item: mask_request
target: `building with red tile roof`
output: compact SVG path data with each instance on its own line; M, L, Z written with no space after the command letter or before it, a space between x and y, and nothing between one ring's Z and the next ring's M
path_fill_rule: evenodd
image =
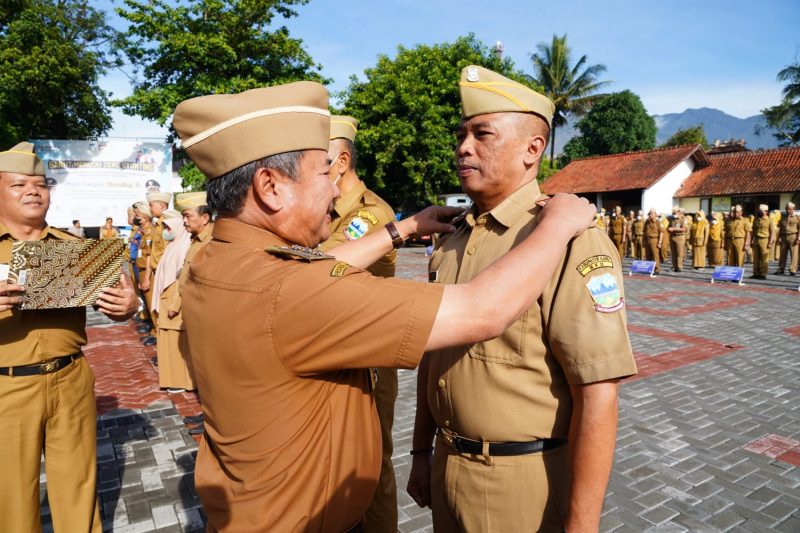
M788 201L797 201L800 193L800 147L771 150L743 151L710 155L699 145L685 145L675 147L586 158L573 161L541 184L541 190L547 194L569 192L587 197L597 205L610 211L619 204L625 211L654 208L661 213L669 213L673 205L679 205L689 212L719 210L727 210L733 204L742 204L747 212L753 212L758 203L766 203L773 209L783 208Z

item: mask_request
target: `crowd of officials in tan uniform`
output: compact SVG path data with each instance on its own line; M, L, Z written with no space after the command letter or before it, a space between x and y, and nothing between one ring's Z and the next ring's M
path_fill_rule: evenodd
M637 213L630 211L624 217L620 207L616 207L613 213L607 216L603 209L596 217L596 226L606 229L621 257L655 262L655 273L659 273L661 264L671 259L672 271L683 271L686 256L691 256L691 265L695 270L726 265L741 267L748 261L753 264L753 279L766 279L769 261L778 261L777 275L787 274L795 276L798 265L800 215L795 213L795 204L790 202L783 213L778 210L770 211L766 204L759 205L757 214L745 216L741 205L732 206L729 212L714 212L708 215L702 210L689 217L682 208L674 207L671 215L666 216L651 208L646 218L641 210Z
M554 113L554 103L527 87L478 66L468 66L459 81L462 115L455 154L458 177L474 203L470 211L431 207L403 221L355 174L357 119L329 115L327 90L310 81L186 100L175 109L173 125L189 157L208 178L207 192L172 195L154 191L130 207L130 273L98 300L98 308L114 320L127 320L143 301L140 332L155 331L144 343L157 345L160 385L171 392L197 389L204 414L194 480L212 531L397 531L397 509L391 434L398 368L420 367L409 493L420 506L431 506L436 531L531 531L596 530L613 461L619 380L637 373L627 333L621 257L628 255L662 261L669 242L675 270L683 267L683 253L691 249L694 268L722 263L721 250L740 265L749 247L759 263L783 234L797 271L797 218L790 212L778 232L771 222L742 220L741 209L708 222L701 212L693 225L678 209L671 219L615 214L592 225L594 206L572 195L542 196L535 181ZM18 457L20 446L30 448L0 482L0 501L13 503L0 516L0 531L38 531L38 459L45 449L49 496L55 531L100 531L95 485L93 377L80 352L86 342L85 310L21 311L16 307L25 288L0 281L0 415L14 422L0 444L3 457ZM11 240L76 238L46 225L49 197L42 164L26 142L0 155L0 199L13 207L0 212L0 263L9 261ZM441 234L430 263L428 284L393 278L397 249L412 235ZM54 410L46 398L55 393L72 399ZM113 223L107 221L103 236L113 238ZM44 328L59 342L40 340Z

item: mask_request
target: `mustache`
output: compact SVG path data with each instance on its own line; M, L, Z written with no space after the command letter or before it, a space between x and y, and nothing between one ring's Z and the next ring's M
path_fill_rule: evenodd
M480 166L477 162L473 162L473 161L465 157L463 158L458 158L456 161L458 167L469 167L474 168L480 170Z

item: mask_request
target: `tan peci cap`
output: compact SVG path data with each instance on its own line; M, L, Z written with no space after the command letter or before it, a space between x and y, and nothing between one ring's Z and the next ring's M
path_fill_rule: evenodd
M759 211L769 211L769 208L767 204L760 204L759 207Z
M533 113L541 117L551 126L555 106L550 99L530 88L483 67L472 65L464 68L461 75L460 88L463 118L470 118L478 115L501 112L514 112Z
M348 116L331 116L330 135L330 139L345 138L354 143L357 132L358 122L355 118Z
M291 151L310 149L328 150L330 127L330 114L328 110L328 92L321 84L309 81L301 81L278 86L254 89L237 94L223 94L198 97L181 102L176 108L173 119L173 126L181 138L182 146L193 161L210 181L243 165L268 156Z
M199 207L207 205L207 193L203 191L204 192L192 192L176 194L174 204L176 209L182 212L188 209Z
M167 219L176 219L174 218L180 219L182 218L182 214L176 210L172 209L168 210L167 210L162 213L162 219L166 220Z
M0 172L5 172L36 176L45 176L45 170L43 162L34 152L34 144L26 142L21 142L6 151L0 152Z
M139 211L139 212L147 217L152 217L152 213L150 209L149 204L145 201L138 201L133 204L133 207Z
M167 193L159 192L151 192L146 195L147 202L160 201L166 203L168 206L172 198L171 194Z

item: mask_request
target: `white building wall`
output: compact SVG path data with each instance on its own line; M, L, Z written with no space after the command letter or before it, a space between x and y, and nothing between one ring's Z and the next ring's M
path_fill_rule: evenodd
M690 175L694 168L696 162L691 158L687 158L649 188L644 191L642 208L646 214L651 208L655 208L658 213L671 213L672 206L678 203L673 199L675 194L685 179Z

